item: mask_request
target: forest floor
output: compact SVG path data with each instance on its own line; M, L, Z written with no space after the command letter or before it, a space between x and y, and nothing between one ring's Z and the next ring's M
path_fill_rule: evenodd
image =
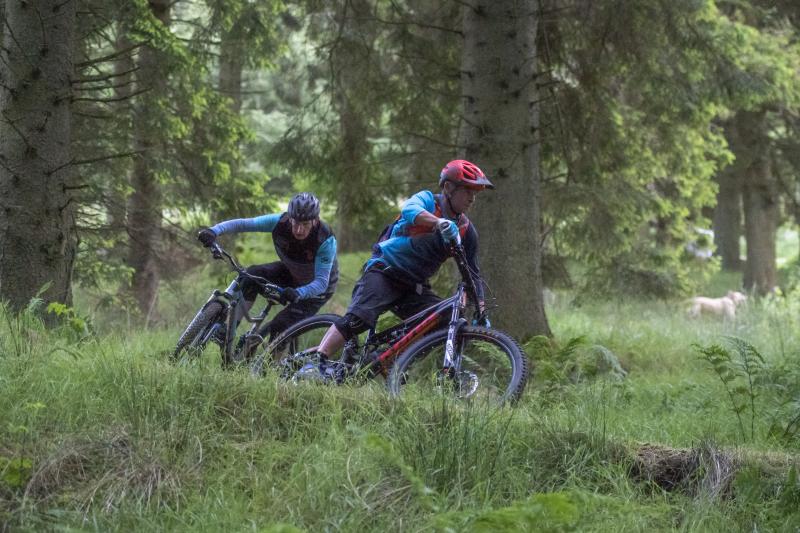
M85 338L71 327L47 331L32 317L0 317L0 531L13 530L382 531L625 531L659 530L796 531L800 528L800 422L800 330L796 327L800 299L788 298L749 304L733 321L688 317L683 301L594 301L577 306L569 292L559 292L547 311L556 342L529 339L524 347L536 366L536 375L516 407L499 409L423 397L391 401L379 381L362 386L292 386L270 377L256 381L245 371L222 371L215 348L197 366L175 367L165 358L182 328L211 289L230 278L221 270L200 269L182 282L167 285L162 292L159 325L143 330L129 326L123 315L102 312L87 294L76 297L77 315L92 317L95 333ZM329 308L339 312L346 303L363 256L342 257L342 285ZM738 286L735 275L717 275L706 290L715 296ZM728 355L711 361L702 352Z

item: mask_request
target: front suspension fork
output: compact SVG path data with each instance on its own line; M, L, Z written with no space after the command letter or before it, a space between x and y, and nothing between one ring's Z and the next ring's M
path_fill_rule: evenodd
M460 337L459 332L468 322L462 317L465 306L463 286L460 290L460 296L453 307L450 322L448 328L448 333L445 348L443 367L445 371L453 370L458 371L461 365L462 349L459 341Z

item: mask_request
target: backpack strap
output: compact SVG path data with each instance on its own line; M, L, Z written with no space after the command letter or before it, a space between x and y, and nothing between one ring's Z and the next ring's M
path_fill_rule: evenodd
M461 213L457 221L457 225L459 229L460 237L464 239L470 224L470 221L465 213ZM434 196L436 204L436 209L435 216L440 217L442 216L441 208L440 204L445 200L442 194L436 194Z
M434 229L420 225L415 224L409 226L404 230L407 236L413 236L431 233ZM390 237L395 226L401 219L401 215L398 215L393 222L386 226L380 234L377 241L379 243L385 241ZM457 224L461 238L464 239L470 225L470 221L466 215L462 213L459 216ZM433 215L437 217L442 217L442 213L441 202L444 200L441 194L434 195L435 203L435 207Z

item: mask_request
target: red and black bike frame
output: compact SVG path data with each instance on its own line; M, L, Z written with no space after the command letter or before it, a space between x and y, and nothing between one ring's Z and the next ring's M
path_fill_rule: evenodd
M390 338L400 331L410 330L398 339L390 343L388 347L378 355L375 361L382 374L386 375L397 357L413 342L439 327L449 314L448 332L443 369L460 368L460 349L456 350L459 345L458 332L468 321L463 317L467 304L467 295L475 303L477 316L478 296L476 286L459 239L451 248L451 253L455 260L462 278L454 295L428 308L405 320L400 324L378 334L376 339L367 338L367 344L381 344L381 340Z

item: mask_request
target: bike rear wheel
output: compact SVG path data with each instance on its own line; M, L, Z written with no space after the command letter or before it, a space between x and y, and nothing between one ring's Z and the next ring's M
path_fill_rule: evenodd
M198 312L179 338L175 349L171 356L174 361L178 361L192 359L200 355L204 349L208 339L210 328L222 319L223 311L223 306L220 302L212 301L206 305Z
M263 376L267 368L271 366L276 366L284 359L292 355L318 347L325 333L340 317L334 314L321 314L304 319L289 327L274 340L262 348L251 366L251 373L256 376Z
M387 385L391 394L396 396L414 391L425 394L431 391L448 394L458 398L495 403L515 402L520 398L528 378L529 370L528 360L518 343L510 336L500 331L481 327L464 326L460 330L455 348L456 354L461 356L458 368L443 369L445 348L448 330L439 330L427 335L410 346L399 358L391 370Z

